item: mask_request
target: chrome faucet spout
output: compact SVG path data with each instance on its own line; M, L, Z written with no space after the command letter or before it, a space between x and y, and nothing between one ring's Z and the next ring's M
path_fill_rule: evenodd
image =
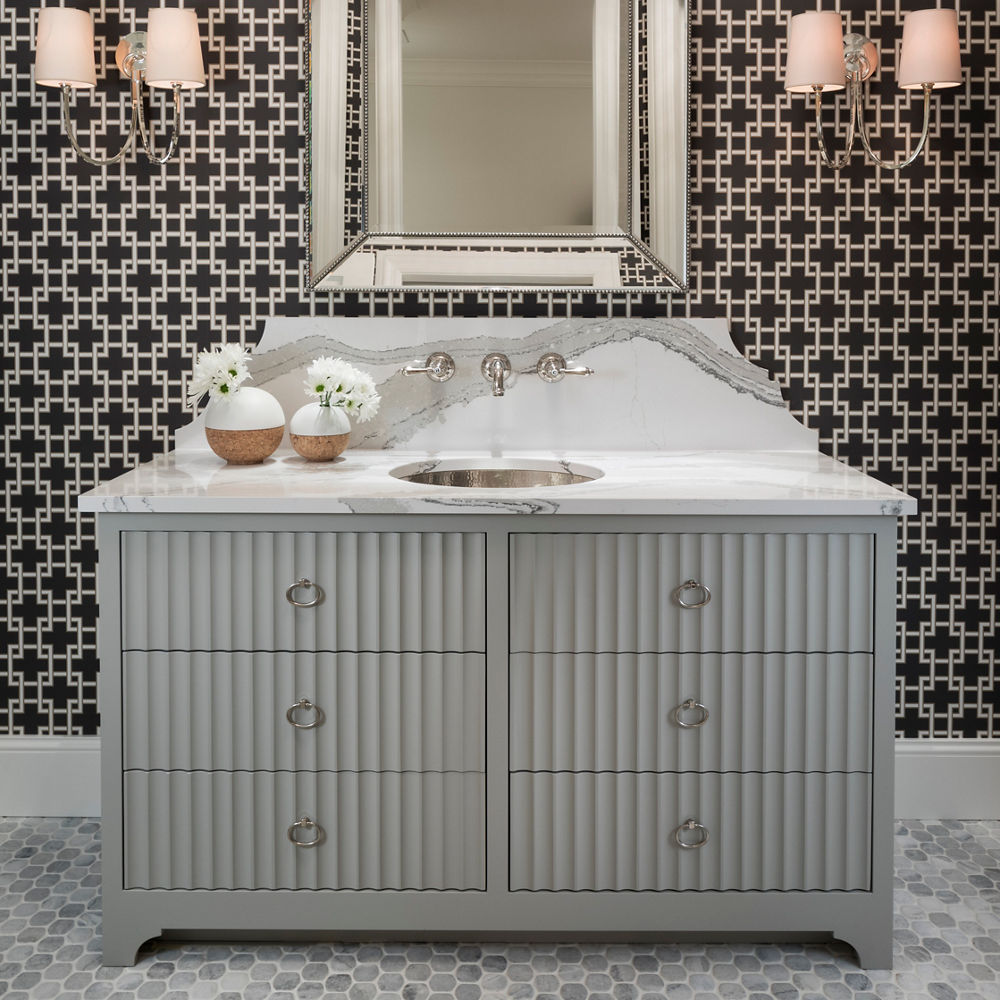
M484 358L481 368L484 378L492 384L492 396L501 398L505 393L506 381L511 375L512 367L508 357L500 353L491 353Z

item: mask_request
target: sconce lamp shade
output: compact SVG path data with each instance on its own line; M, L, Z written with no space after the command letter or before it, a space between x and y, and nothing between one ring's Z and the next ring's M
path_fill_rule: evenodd
M785 90L791 92L810 92L817 86L824 91L843 90L846 84L846 71L844 55L842 16L835 11L810 11L793 16L789 22L788 45L785 79Z
M149 11L145 76L146 86L172 88L176 83L186 90L205 86L205 75L196 15L194 11L174 8L153 8Z
M38 11L38 27L35 56L35 73L36 85L58 87L65 84L75 88L95 88L96 82L93 22L89 12L65 7L45 7Z
M959 86L962 81L957 12L952 9L926 9L908 12L905 17L897 85L904 89L918 89L928 83L935 89Z

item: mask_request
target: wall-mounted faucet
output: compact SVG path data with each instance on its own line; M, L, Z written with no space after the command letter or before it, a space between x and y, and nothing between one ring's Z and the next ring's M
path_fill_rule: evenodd
M491 353L484 358L481 367L482 374L486 380L492 383L492 394L496 397L503 397L505 390L505 380L509 378L512 372L512 368L509 358L501 353Z
M415 363L404 367L400 370L403 375L426 374L432 381L443 382L451 378L455 373L456 368L454 360L449 354L442 352L435 352L428 357L423 365Z
M536 373L544 382L555 383L562 380L565 375L588 376L594 374L594 369L584 366L568 367L564 357L556 353L547 353L539 360L536 366Z
M563 356L554 352L543 355L535 365L535 373L546 383L555 383L561 381L566 375L587 376L594 374L594 370L586 366L569 367ZM492 384L492 395L499 397L504 395L512 370L511 362L507 356L497 351L484 357L481 367L483 377Z

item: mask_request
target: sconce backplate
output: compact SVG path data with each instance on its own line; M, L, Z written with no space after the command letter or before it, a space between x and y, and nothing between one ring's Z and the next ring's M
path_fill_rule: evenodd
M137 31L123 37L116 48L115 61L123 77L127 79L131 78L133 68L138 68L140 74L144 72L147 46L147 32Z
M871 39L858 33L850 33L844 36L844 54L846 70L849 76L856 76L859 81L867 80L876 70L878 66L878 51Z

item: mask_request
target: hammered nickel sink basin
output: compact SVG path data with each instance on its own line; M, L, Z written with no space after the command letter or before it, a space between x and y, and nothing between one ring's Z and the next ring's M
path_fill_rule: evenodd
M408 464L392 469L389 474L396 478L418 484L436 486L499 489L518 489L572 485L589 482L601 477L604 472L594 467L568 462L527 459L451 459Z

